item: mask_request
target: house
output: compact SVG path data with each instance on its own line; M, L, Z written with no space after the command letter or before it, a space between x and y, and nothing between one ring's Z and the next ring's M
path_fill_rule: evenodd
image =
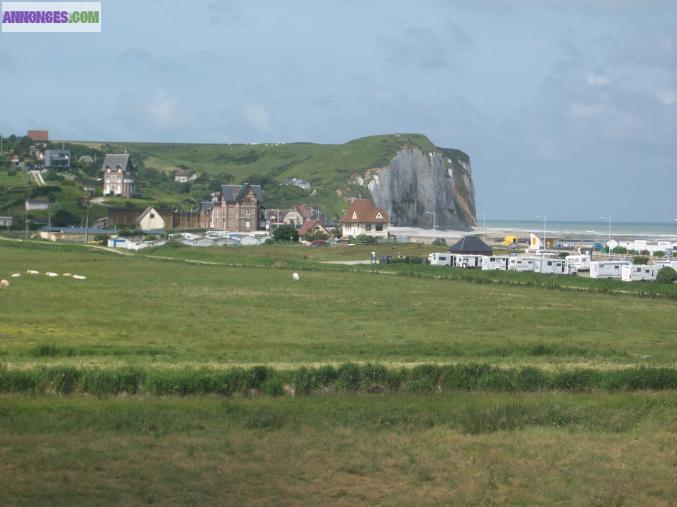
M292 226L297 228L303 225L305 219L303 215L296 209L290 209L292 210L287 210L282 221L284 224Z
M40 161L44 160L44 154L41 150L41 147L37 145L31 145L29 148L29 155L35 159Z
M41 143L46 144L49 140L48 130L27 130L27 137L32 141L36 143Z
M137 219L142 210L135 208L108 208L108 213L107 226L123 226L136 227Z
M87 228L83 227L51 227L45 226L39 229L39 237L50 241L67 241L74 242L93 241L96 235L106 234L107 235L116 233L117 231L113 229L104 229L96 227L91 227Z
M12 225L13 221L13 217L9 216L0 216L0 227L6 227L8 230Z
M319 234L324 234L327 238L330 237L329 231L326 229L322 223L316 220L307 220L298 230L299 237L302 238L308 235L315 236Z
M19 155L15 153L14 153L9 156L9 160L10 164L14 166L18 166L20 164L21 160Z
M449 251L454 254L492 256L492 248L489 246L477 236L464 236L463 238L449 248Z
M199 228L207 229L212 228L212 216L214 205L215 203L208 201L200 203L199 212Z
M311 190L312 188L311 184L308 182L302 179L294 177L290 177L284 184L287 185L291 185L296 186L305 190Z
M187 170L181 169L177 169L174 174L174 182L184 183L193 182L198 179L198 175Z
M213 206L211 218L211 228L234 232L249 232L258 230L262 203L262 190L260 185L251 185L246 183L241 185L223 185L221 192Z
M384 209L375 207L369 200L363 199L357 199L352 202L350 207L340 221L342 226L342 238L357 237L355 236L364 235L386 239L388 235L389 215Z
M126 197L131 197L137 194L136 169L131 162L129 154L107 154L104 159L103 164L103 170L104 174L103 181L104 184L103 195L112 195Z
M56 169L66 169L70 168L70 164L71 152L68 150L59 150L49 149L44 152L44 166Z
M174 225L175 211L169 208L158 208L149 206L137 217L138 228L144 231L174 229Z

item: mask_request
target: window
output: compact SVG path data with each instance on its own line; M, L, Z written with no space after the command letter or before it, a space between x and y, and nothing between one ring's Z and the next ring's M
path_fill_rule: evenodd
M548 261L547 264L548 266L552 266L552 262L550 261Z
M154 219L155 217L154 213L150 213L150 219Z
M368 223L365 226L365 230L367 231L371 231L372 229L372 224Z
M376 227L376 231L383 231L383 225L381 224L377 224Z

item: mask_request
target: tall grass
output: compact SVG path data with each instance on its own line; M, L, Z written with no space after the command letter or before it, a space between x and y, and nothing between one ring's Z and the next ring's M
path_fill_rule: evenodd
M168 395L182 396L211 394L227 396L238 395L245 396L294 394L299 396L332 392L359 393L381 393L390 392L435 393L455 390L501 392L560 391L574 392L595 390L618 391L677 389L677 368L644 367L612 370L578 369L559 371L550 371L533 367L502 368L483 364L441 365L420 365L413 368L389 368L383 365L346 363L337 368L327 366L281 370L260 366L250 368L158 370L127 367L114 369L62 367L44 367L22 370L0 367L0 392L69 394L84 393L100 396L125 394Z

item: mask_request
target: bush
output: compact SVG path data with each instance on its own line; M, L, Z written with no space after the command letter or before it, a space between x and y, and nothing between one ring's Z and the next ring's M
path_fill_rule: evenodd
M658 270L656 281L658 283L670 284L674 283L677 279L677 272L672 267L666 266Z
M377 241L375 237L366 235L367 234L361 234L354 238L354 242L357 244L366 245L372 244L376 244Z
M445 239L443 238L437 238L439 239L435 239L432 243L432 245L437 246L447 246L447 243Z
M107 234L96 234L94 240L95 238L95 241L102 245L106 245L109 237Z
M285 241L287 242L298 241L298 231L293 227L288 225L284 225L277 228L273 231L272 236L275 241Z
M636 265L647 265L649 260L649 258L644 256L635 256L633 259L633 263Z

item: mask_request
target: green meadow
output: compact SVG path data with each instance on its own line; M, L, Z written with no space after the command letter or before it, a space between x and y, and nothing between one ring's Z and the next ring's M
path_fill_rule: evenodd
M327 262L365 259L375 247L307 248L277 244L256 248L191 249L171 246L129 255L71 245L0 241L0 278L8 278L12 286L0 290L0 503L4 505L119 504L354 504L670 505L677 502L675 447L677 412L677 345L674 316L677 304L668 291L620 291L616 285L592 285L589 279L566 286L537 277L515 279L495 274L460 275L419 265L349 266ZM378 246L378 255L425 255L418 245ZM46 271L86 275L87 280L44 276Z

